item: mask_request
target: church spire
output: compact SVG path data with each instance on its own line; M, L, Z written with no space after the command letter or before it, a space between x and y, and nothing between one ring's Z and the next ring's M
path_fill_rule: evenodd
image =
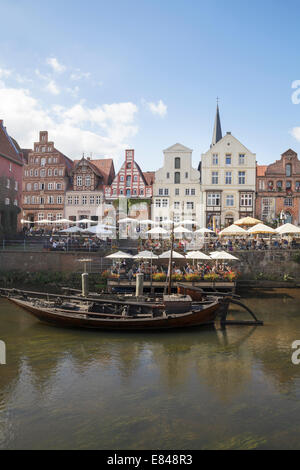
M222 139L222 133L220 117L219 111L218 100L217 98L217 106L215 122L214 127L212 142L212 146L216 144L218 141Z

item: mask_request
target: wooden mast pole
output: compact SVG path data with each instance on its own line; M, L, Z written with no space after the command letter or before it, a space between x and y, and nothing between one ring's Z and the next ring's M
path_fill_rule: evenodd
M172 283L172 266L173 258L174 240L174 218L172 217L173 222L172 222L171 241L171 246L169 264L169 276L168 291L168 295L171 295Z

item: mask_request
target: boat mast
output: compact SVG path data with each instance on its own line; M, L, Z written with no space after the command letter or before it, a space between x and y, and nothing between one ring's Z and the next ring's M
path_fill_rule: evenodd
M168 291L168 295L171 295L172 283L172 264L173 258L174 240L174 219L172 216L172 222L171 241L171 246L169 262L169 274Z

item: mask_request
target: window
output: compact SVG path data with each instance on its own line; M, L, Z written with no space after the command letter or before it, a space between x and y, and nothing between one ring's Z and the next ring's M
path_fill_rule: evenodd
M54 204L54 197L52 196L48 196L48 204Z
M238 180L239 184L245 184L245 171L239 171L238 176Z
M52 162L52 157L49 157L48 160L48 164L51 164Z
M282 181L277 181L276 184L277 191L281 191L282 189Z
M61 196L57 196L57 204L62 204L63 202L63 197Z
M12 172L12 165L13 164L9 163L9 171Z
M53 190L53 183L48 183L48 190Z
M59 169L59 176L63 176L64 174L64 170L63 169Z
M231 165L231 155L229 154L227 154L225 160L226 165Z
M161 199L156 199L155 202L155 206L156 208L160 208L161 206Z
M179 196L180 193L179 188L175 188L175 196Z
M168 199L162 199L162 207L166 208L167 207L169 206Z
M188 179L188 172L185 172L185 179Z
M15 181L15 190L18 191L18 181Z
M123 182L124 180L124 176L122 174L120 177L120 181Z
M159 195L162 196L163 194L163 190L161 187L159 190Z
M169 195L169 191L168 188L165 188L164 191L164 195L167 196Z
M300 190L300 181L296 181L295 185L295 189L298 193Z
M212 172L212 184L218 184L218 172Z
M86 176L85 179L85 185L88 187L92 186L91 185L91 176Z
M131 169L131 163L127 163L127 169Z
M220 193L208 193L207 198L207 205L210 206L220 206Z
M45 158L41 158L41 166L45 166L46 162L46 159Z
M180 203L181 202L178 201L174 202L174 209L180 209Z
M27 191L31 191L31 186L32 188L31 183L27 183L26 187Z
M132 189L134 190L132 191L133 195L137 195L137 190L136 189Z
M61 220L62 219L62 215L63 214L59 213L57 214L56 215L56 220Z
M287 181L286 184L286 188L287 190L291 190L292 185L291 182L292 181Z
M35 196L32 196L31 199L31 204L35 204L36 200L35 202Z
M190 189L186 188L185 191L185 195L188 196L190 195Z
M254 196L250 193L251 194L241 194L240 205L246 207L252 207L253 197Z
M56 190L62 190L63 188L62 189L62 184L60 183L56 183Z
M74 205L79 205L79 196L74 196Z
M36 168L34 171L34 176L37 177L38 177L38 171Z
M48 176L52 176L52 169L48 169Z
M131 186L131 175L127 175L126 180L126 186L129 187Z
M144 195L144 190L142 188L140 191L140 195Z
M292 172L292 168L291 164L287 164L286 167L286 175L287 177L291 177Z
M38 216L38 221L40 221L44 219L44 213L39 213Z
M45 183L40 183L40 190L45 190Z
M101 203L101 197L102 196L98 195L96 197L96 205L100 205Z
M29 173L30 176L33 176L33 170L31 169Z
M191 195L194 196L195 194L195 190L193 187L191 190Z
M180 184L180 172L175 172L174 177L174 183L176 184Z
M170 174L171 173L167 172L166 177L168 180L170 178Z
M7 179L6 186L7 189L11 188L10 187L10 181L11 180Z
M72 205L73 200L72 196L68 196L67 199L67 203L68 205Z
M39 186L38 183L34 183L33 189L36 190L38 190Z
M95 203L95 196L90 196L90 197L89 201L91 205L94 205Z
M53 171L54 176L58 176L58 170L56 167Z
M40 176L43 177L47 176L46 175L46 170L41 170L40 172Z
M284 201L284 205L287 206L291 206L289 207L293 206L293 199L291 198L285 198Z
M212 165L218 165L218 154L213 154L212 159Z
M193 210L194 208L194 202L187 202L186 205L187 210Z
M232 195L226 195L226 206L230 206L230 207L234 206L234 196Z
M225 184L232 184L232 173L230 172L226 172L225 177Z
M180 158L178 157L176 157L174 161L174 165L175 169L180 169Z
M87 196L83 195L85 196L82 196L82 205L86 205L87 203Z
M244 165L245 163L245 154L239 154L239 165Z
M133 181L136 182L138 181L138 176L136 175L134 175Z
M77 176L76 182L77 180L77 186L82 186L82 176L80 175L81 176Z

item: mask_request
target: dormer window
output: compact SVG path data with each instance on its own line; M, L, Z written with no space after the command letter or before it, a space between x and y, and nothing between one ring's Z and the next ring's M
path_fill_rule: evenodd
M292 171L292 169L291 164L286 164L286 175L287 177L291 177Z

